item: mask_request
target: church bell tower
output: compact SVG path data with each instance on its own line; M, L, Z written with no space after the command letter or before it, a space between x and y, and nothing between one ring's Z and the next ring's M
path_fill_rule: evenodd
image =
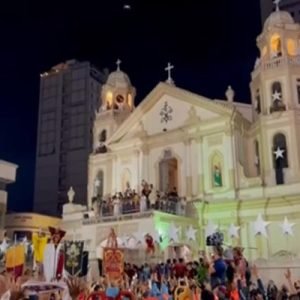
M258 172L263 179L264 185L270 186L295 183L300 181L300 136L298 133L300 129L300 25L295 23L292 17L288 12L280 11L279 6L279 0L276 1L276 10L269 16L264 25L262 34L257 37L257 44L260 52L260 56L256 61L250 86L251 90L254 121L252 135L256 157L255 162Z
M117 66L117 70L111 73L108 77L107 82L103 85L100 98L101 98L101 105L100 109L97 113L94 125L94 138L93 142L95 154L107 153L106 141L131 113L135 109L134 100L136 95L136 91L131 82L127 74L120 70L121 60L116 61Z

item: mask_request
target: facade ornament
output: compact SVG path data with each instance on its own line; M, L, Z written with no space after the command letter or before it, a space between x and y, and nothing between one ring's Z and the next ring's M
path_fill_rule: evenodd
M70 203L72 204L74 200L75 194L75 192L72 186L71 186L67 194L68 195L68 199L69 203Z
M230 85L229 85L225 94L226 97L228 102L232 103L234 100L235 92Z
M120 66L122 62L119 58L116 62L117 67L117 71L120 71Z
M168 73L168 77L166 81L168 84L174 85L174 82L171 75L172 70L174 67L174 65L173 65L169 62L166 68L165 67L165 71Z
M279 11L280 10L279 6L279 2L280 4L281 0L274 0L273 2L276 6L276 11Z

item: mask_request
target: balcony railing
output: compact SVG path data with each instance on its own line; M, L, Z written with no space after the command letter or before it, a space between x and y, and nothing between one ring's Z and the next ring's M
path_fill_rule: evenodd
M114 205L105 204L100 208L95 217L89 217L88 219L84 219L83 222L84 225L100 223L107 222L113 222L125 220L138 219L145 218L149 217L153 215L154 211L158 211L170 214L181 216L186 216L186 210L185 206L179 201L179 197L174 199L170 199L166 201L157 202L156 204L150 207L141 208L139 204L135 206L132 201L126 201L117 207L112 206Z
M300 55L296 56L287 56L279 57L264 61L265 60L261 60L260 62L252 73L252 78L256 76L259 72L271 70L289 65L300 66Z

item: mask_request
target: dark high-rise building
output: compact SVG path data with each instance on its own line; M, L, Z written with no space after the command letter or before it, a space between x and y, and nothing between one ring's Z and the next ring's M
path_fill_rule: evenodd
M100 91L102 84L105 80L105 74L100 72L88 62L79 62L75 60L71 60L53 67L49 71L41 74L37 147L34 202L34 211L52 215L57 215L61 214L62 206L67 200L67 192L72 185L76 193L75 202L85 204L86 202L87 188L87 175L88 157L92 149L92 140L93 135L92 131L95 112L101 103L99 99Z

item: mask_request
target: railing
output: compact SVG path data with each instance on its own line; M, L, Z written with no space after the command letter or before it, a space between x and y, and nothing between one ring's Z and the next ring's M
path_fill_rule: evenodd
M291 65L300 66L300 57L299 55L297 56L287 56L274 58L270 60L265 61L261 61L252 73L252 77L255 77L259 72L264 71L272 70L274 69L288 65Z
M136 206L132 205L129 206L126 202L117 208L111 205L103 205L99 212L95 217L91 217L82 221L84 225L100 223L105 222L112 222L125 220L138 219L149 217L153 215L154 211L164 212L165 213L182 216L186 216L186 207L181 205L180 201L176 202L170 200L163 203L158 203L151 207L145 207L144 209L137 205Z

